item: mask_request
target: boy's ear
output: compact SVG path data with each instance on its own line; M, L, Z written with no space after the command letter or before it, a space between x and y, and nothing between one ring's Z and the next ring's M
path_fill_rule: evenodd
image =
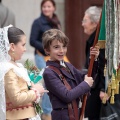
M48 49L44 49L47 56L48 54L49 56L50 51Z

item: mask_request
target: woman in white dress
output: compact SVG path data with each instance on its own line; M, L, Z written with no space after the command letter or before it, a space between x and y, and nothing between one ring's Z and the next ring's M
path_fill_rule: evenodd
M17 63L16 61L21 59L21 58L23 54L26 50L25 46L26 42L26 37L23 31L15 27L9 26L8 26L4 28L0 28L0 89L0 120L6 120L4 119L11 120L40 120L40 118L36 111L34 106L33 103L38 102L39 102L40 98L40 97L44 92L48 92L39 84L31 84L30 80L28 76L27 71L23 66L21 63Z

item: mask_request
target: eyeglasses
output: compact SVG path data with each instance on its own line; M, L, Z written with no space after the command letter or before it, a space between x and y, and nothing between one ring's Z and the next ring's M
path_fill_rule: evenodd
M85 23L89 20L85 19L81 21L83 22L81 23Z

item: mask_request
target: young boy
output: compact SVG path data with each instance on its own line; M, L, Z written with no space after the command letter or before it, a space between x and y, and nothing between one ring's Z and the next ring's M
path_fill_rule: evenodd
M43 74L43 76L46 86L49 91L50 100L53 108L52 115L52 120L78 120L78 106L80 98L84 95L84 94L89 92L91 87L93 84L93 78L91 77L89 77L78 70L71 64L63 61L64 56L65 56L67 51L67 47L69 40L65 35L64 33L59 30L55 29L53 29L46 31L43 35L43 46L46 53L47 54L50 56L50 60L48 60L46 64L47 66ZM95 60L99 54L99 49L96 47L91 49L91 55L95 55Z

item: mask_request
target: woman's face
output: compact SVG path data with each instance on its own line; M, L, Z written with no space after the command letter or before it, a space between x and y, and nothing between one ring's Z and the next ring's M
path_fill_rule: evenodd
M50 18L52 18L54 11L55 13L55 8L51 1L47 1L43 4L42 9L42 13L46 16Z
M96 30L97 24L97 23L92 22L88 14L85 14L82 22L82 25L84 29L84 33L88 34L86 35L90 35Z
M16 60L20 60L24 52L26 51L26 46L25 48L26 42L26 37L27 36L23 35L20 37L20 41L16 44L12 43L10 45L10 51L13 53L10 54L12 59L16 61Z

